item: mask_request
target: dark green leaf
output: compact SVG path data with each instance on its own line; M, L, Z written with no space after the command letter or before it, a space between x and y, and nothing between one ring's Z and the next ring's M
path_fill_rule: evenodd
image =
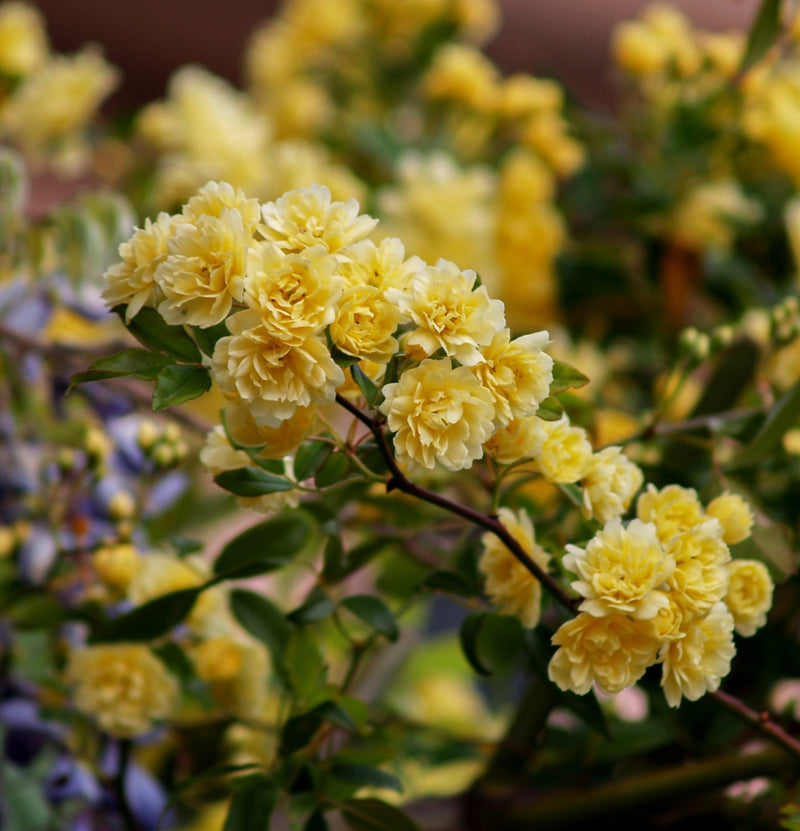
M302 701L315 699L318 695L320 687L325 684L327 669L318 639L311 628L305 625L294 627L286 647L285 661L289 682L298 700Z
M553 380L550 387L550 395L554 396L563 391L570 388L580 388L589 382L589 378L575 368L559 360L554 360L553 367Z
M368 406L374 407L380 393L380 389L365 373L358 364L353 364L350 369L353 379L363 394Z
M330 350L331 356L336 363L336 364L345 369L355 364L360 360L357 356L353 356L339 349L338 347L331 345Z
M199 366L177 365L168 366L161 370L156 379L153 400L153 411L158 412L196 398L205 393L211 388L211 377L208 369Z
M221 338L230 334L225 321L221 322L213 326L205 328L194 326L190 327L196 342L204 354L210 357L213 356L215 346L217 341Z
M521 622L515 617L493 613L482 612L470 615L463 621L460 633L460 637L463 650L471 665L481 674L507 673L517 665L525 646L525 634Z
M349 730L354 730L356 726L349 713L339 704L334 701L325 701L318 705L311 711L321 716L324 720L344 729Z
M369 562L388 546L389 541L383 538L368 540L353 547L345 553L339 536L331 536L326 546L324 556L323 575L330 580L340 580L357 570Z
M140 348L134 348L119 352L96 361L85 371L76 373L71 377L68 392L78 385L84 383L118 377L134 376L147 380L154 380L159 372L172 363L171 359L164 354Z
M249 497L256 497L294 489L294 484L287 479L256 467L244 467L222 472L214 477L214 481L221 487L238 496Z
M270 824L270 818L275 806L278 795L278 791L274 783L267 777L261 774L253 774L236 780L237 789L233 796L222 831L268 831Z
M318 808L309 816L304 825L302 831L329 831L329 826L322 810Z
M468 615L463 621L459 631L459 638L462 650L469 663L478 674L487 676L491 674L491 670L481 662L477 647L477 640L480 629L488 613L486 612L481 612Z
M171 673L184 682L195 677L194 665L183 649L175 643L170 640L154 648L154 652L165 665L167 666Z
M306 515L299 511L291 511L257 524L244 531L227 543L215 560L213 570L215 575L229 578L233 576L240 577L266 573L280 568L294 559L309 542L313 534L313 525Z
M280 609L268 598L246 589L236 588L230 592L229 602L232 614L243 628L268 648L276 665L282 665L285 652L291 633L291 626Z
M320 714L313 711L289 718L284 725L281 734L281 741L279 751L279 756L286 756L305 748L315 735L323 723L323 719Z
M177 359L189 363L199 363L202 359L200 351L195 343L182 327L169 325L154 308L144 307L127 325L128 330L143 344L157 351L165 352ZM118 307L114 309L124 318L124 307Z
M390 789L402 794L403 788L401 782L396 776L381 769L370 765L347 763L335 763L330 769L330 775L349 783L356 785Z
M437 570L426 576L419 584L420 589L443 592L451 594L467 597L475 596L479 591L478 587L471 583L462 575L458 573L444 570Z
M315 475L321 466L333 451L334 447L331 443L323 441L307 441L300 445L295 455L293 467L294 475L299 483Z
M556 421L561 418L564 412L563 406L557 398L550 396L540 402L537 412L537 415L545 421Z
M762 0L757 14L749 32L747 42L738 72L743 73L766 55L781 31L781 14L782 0Z
M290 621L297 623L308 623L317 622L326 618L331 615L335 607L330 598L325 591L317 585L310 593L304 602L298 607L290 612L287 616Z
M203 588L202 587L183 589L159 596L110 621L97 632L93 638L94 642L125 641L147 641L152 640L168 632L188 615Z
M342 600L340 604L376 631L391 641L396 641L399 636L399 628L394 615L381 598L370 595L352 595Z
M349 457L344 453L337 451L327 457L315 473L314 480L317 487L322 488L337 484L343 480L350 473L351 467L351 462Z
M771 410L758 432L740 454L732 460L730 467L741 467L756 464L764 460L781 444L783 437L787 431L796 425L800 414L800 380L785 393Z
M350 799L339 806L344 819L352 831L420 831L419 826L401 810L381 800L370 798L368 799Z

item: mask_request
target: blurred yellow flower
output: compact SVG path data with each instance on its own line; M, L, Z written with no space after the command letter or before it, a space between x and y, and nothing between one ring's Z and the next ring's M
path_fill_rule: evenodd
M385 398L379 409L387 418L389 430L394 433L394 447L400 463L413 462L432 470L437 463L452 471L468 468L477 459L483 456L483 444L493 432L494 409L490 394L479 382L467 367L453 367L450 359L436 360L427 359L417 367L405 371L398 382L385 385L383 391Z
M751 636L766 623L766 616L772 605L774 586L768 570L762 562L756 560L734 559L727 566L730 577L725 602L734 619L735 631L741 636Z
M711 501L706 507L705 511L707 516L717 519L721 524L723 531L723 540L728 545L733 545L749 537L754 520L753 512L747 502L737 493L725 492Z
M535 627L539 622L541 611L541 584L519 560L514 556L500 539L493 533L486 533L482 537L483 552L477 565L485 578L485 589L487 594L503 613L518 616L526 627ZM534 529L529 515L523 509L516 514L508 508L500 508L497 515L501 523L534 561L546 571L551 557L535 540Z
M121 543L113 545L102 546L96 550L92 556L92 565L96 575L101 582L114 591L126 592L141 566L141 558L136 548L130 544Z
M581 695L587 693L595 682L605 692L613 694L634 684L656 659L659 642L652 620L634 620L622 614L612 613L599 618L584 612L560 627L553 636L552 643L559 647L550 662L548 672L550 679L565 691L569 690Z
M609 446L593 454L588 463L585 473L580 482L582 490L582 513L587 519L592 518L603 524L621 516L629 507L633 498L642 486L644 479L641 469L623 454L621 446Z
M5 2L0 5L0 73L12 76L24 76L30 74L43 64L48 57L49 47L44 19L41 13L26 2Z
M674 560L666 553L657 536L654 525L634 519L626 527L617 518L607 523L588 543L584 549L570 544L563 558L564 567L577 574L579 579L570 584L584 599L578 609L599 617L614 613L631 615L634 619L652 619L668 602L665 593L660 589L675 568Z
M468 44L453 42L444 45L435 52L432 62L422 81L425 92L432 98L456 102L479 112L488 112L494 108L498 89L500 74L496 66L485 54L475 47Z
M177 684L164 665L145 645L120 643L110 645L92 646L74 650L70 654L66 671L66 681L75 686L73 701L78 710L96 720L102 729L116 737L129 738L144 734L154 727L154 721L169 717L175 707L178 689Z

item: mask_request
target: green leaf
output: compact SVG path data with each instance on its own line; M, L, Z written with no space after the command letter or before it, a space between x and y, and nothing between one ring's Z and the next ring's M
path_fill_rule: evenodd
M315 586L302 604L287 615L288 619L296 623L308 623L317 622L328 617L333 613L335 606L326 592L318 586Z
M397 640L399 636L399 628L395 617L384 601L374 595L353 595L343 599L339 604L349 611L369 626L392 642Z
M488 612L470 614L463 622L460 631L460 641L465 655L472 666L479 674L487 675L508 673L517 665L525 647L525 631L520 621L515 617Z
M556 421L561 418L564 412L564 408L561 402L553 396L549 396L540 402L538 409L536 414L542 419L546 421Z
M214 477L214 482L224 489L238 496L249 497L256 497L295 489L294 484L287 479L264 470L259 467L245 467L222 472Z
M319 688L324 685L327 671L320 645L316 636L312 629L307 626L296 626L292 632L286 650L286 667L290 684L298 700L303 701L317 699Z
M231 335L224 320L214 326L203 328L195 326L190 327L197 344L204 354L210 357L213 355L216 343L220 338Z
M227 578L250 576L262 574L279 569L294 559L309 542L313 534L313 524L307 516L300 511L294 511L279 515L250 527L228 542L217 557L213 566L214 575Z
M284 757L303 749L309 744L323 723L323 719L321 715L312 711L295 716L287 720L282 729L279 751L279 756Z
M294 475L297 481L301 482L315 475L318 470L334 450L334 446L329 442L321 441L307 441L300 445L296 452L293 467Z
M330 774L336 778L355 785L389 789L399 793L403 793L403 786L399 779L394 775L374 766L361 764L340 762L333 764L330 769Z
M385 538L368 540L357 545L345 552L340 537L332 534L325 548L324 555L323 575L326 579L336 581L340 580L357 570L373 559L391 543Z
M318 808L313 811L306 821L303 827L302 831L329 831L329 825L322 810Z
M445 570L436 570L425 577L419 584L420 590L425 590L437 592L443 592L465 597L471 597L479 594L479 588L459 573Z
M262 774L252 774L236 780L237 789L234 793L222 831L268 831L270 824L270 818L276 804L278 796L278 789L270 779Z
M211 388L211 379L209 370L203 367L174 364L163 368L157 375L153 398L153 411L158 412L196 398L205 393Z
M3 794L3 828L9 831L46 831L53 828L55 818L47 801L43 796L41 783L37 781L31 772L5 759L0 769L0 790Z
M311 711L321 716L324 720L344 729L349 730L356 730L356 725L349 713L339 704L334 701L324 701L318 705Z
M139 642L150 641L165 634L186 618L204 587L194 587L179 590L158 596L107 623L92 638L92 642L132 641Z
M770 456L775 449L779 447L786 432L795 426L800 415L800 380L787 391L770 411L760 429L746 447L732 461L727 467L743 467L759 463Z
M781 14L782 0L762 0L761 4L749 32L747 42L738 71L743 73L765 56L777 38L781 30Z
M589 378L581 372L570 365L558 360L554 359L553 366L553 380L550 386L550 395L554 396L567 389L574 388L579 388L589 383Z
M357 363L350 367L350 371L354 381L362 392L367 403L370 408L374 406L380 394L380 389L365 373Z
M154 308L144 307L127 325L128 330L143 344L157 351L165 352L177 359L189 363L198 363L202 360L202 356L196 344L183 328L168 324ZM124 320L124 307L116 307L114 311L121 315Z
M315 483L318 488L324 488L337 484L347 477L351 469L351 461L347 454L337 451L329 455L324 461L315 473L314 479Z
M287 646L293 629L281 610L270 600L264 596L246 589L235 588L230 592L229 603L233 616L244 629L268 648L276 665L282 666Z
M421 831L418 825L401 810L381 800L370 798L368 799L350 799L339 806L343 818L352 831Z
M171 359L164 354L140 348L132 348L110 355L92 363L88 369L82 372L75 373L71 378L67 392L71 391L80 384L119 377L134 376L146 380L153 380L164 368L172 363Z

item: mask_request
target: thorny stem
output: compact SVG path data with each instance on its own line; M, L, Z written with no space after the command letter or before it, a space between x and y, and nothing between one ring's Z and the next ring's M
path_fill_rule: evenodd
M765 711L759 712L754 711L739 699L721 690L717 690L711 695L741 720L748 724L796 757L800 760L800 742L788 733L774 721L769 713Z
M392 476L386 484L387 492L396 489L442 508L465 519L495 534L522 564L565 608L574 613L579 599L570 594L540 566L536 563L496 517L490 516L475 510L469 506L454 501L409 480L398 465L381 424L343 397L337 394L336 401L368 428L375 438L380 452Z

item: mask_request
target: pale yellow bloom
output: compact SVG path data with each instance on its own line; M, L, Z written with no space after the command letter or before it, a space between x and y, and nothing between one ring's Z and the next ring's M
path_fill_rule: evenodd
M612 51L615 64L630 74L637 76L651 76L664 72L670 59L670 49L668 43L641 20L628 20L620 23L615 27L612 37Z
M541 584L519 560L514 556L500 539L493 533L485 533L482 538L483 551L478 566L485 578L485 589L488 596L504 613L518 616L526 627L535 627L539 622L541 611ZM536 542L534 530L530 517L525 511L514 512L507 508L501 508L498 512L499 521L535 562L546 572L551 556Z
M173 235L167 241L168 256L159 264L153 277L164 298L158 305L159 312L170 325L191 324L205 329L222 321L231 311L234 298L241 299L249 239L244 227L242 216L238 209L222 208L218 217L202 213L194 223L183 222L176 225Z
M359 204L355 199L339 202L332 201L331 194L328 188L318 184L314 184L307 188L299 188L288 192L275 201L266 203L262 207L263 222L260 226L260 232L266 240L272 242L285 253L300 253L312 246L323 244L331 254L369 235L378 221L360 212Z
M496 430L485 445L486 453L494 458L496 462L506 465L514 464L522 460L535 457L541 447L543 434L540 430L538 415L525 418L512 420L502 428Z
M223 426L217 425L207 436L199 455L200 462L213 475L218 475L227 471L254 466L251 458L242 450L237 450L231 446ZM242 507L262 513L271 513L276 512L287 506L295 507L299 501L297 490L287 490L258 496L237 496L236 501Z
M191 649L192 662L199 678L209 682L229 681L235 678L242 668L243 658L243 649L232 637L220 635L203 640Z
M156 285L154 277L156 269L168 255L167 242L172 235L177 221L174 217L162 212L153 223L149 218L145 219L144 227L135 230L130 240L122 243L118 249L121 261L111 266L104 275L106 286L102 295L108 306L113 307L123 304L127 305L126 318L128 322L145 306L154 306L156 299Z
M42 65L48 56L49 46L43 16L37 9L25 2L5 2L0 5L0 72L14 76L28 75Z
M540 402L548 396L553 376L553 359L544 351L550 342L548 332L543 331L526 334L511 341L509 329L503 329L496 333L490 344L480 349L483 361L474 366L473 370L480 381L493 394L497 424L500 428L513 420L534 415L538 409Z
M762 562L756 560L734 559L727 566L730 578L725 602L734 619L736 632L743 636L751 636L766 623L766 616L772 604L774 586L768 570Z
M334 400L336 388L344 382L344 374L331 357L324 340L313 336L296 343L287 343L286 338L278 336L257 311L247 310L232 315L227 323L231 336L222 338L217 342L212 361L212 371L217 382L224 391L236 391L239 397L250 403L253 416L257 423L276 428L300 407L329 404Z
M387 363L400 347L394 334L399 324L400 313L396 306L385 299L384 293L377 288L367 285L346 288L338 306L337 316L330 328L330 336L335 346L346 354L380 363Z
M5 102L0 115L0 132L16 140L26 152L36 155L46 152L52 142L75 140L98 110L101 103L114 89L118 81L118 72L94 49L86 49L71 56L57 55L51 57L27 77Z
M502 118L519 119L528 117L542 112L560 110L563 105L564 96L561 87L554 81L548 79L536 78L526 73L519 73L505 78L498 89L497 109Z
M576 482L584 476L592 457L592 447L584 429L570 424L568 417L564 414L558 421L545 421L539 418L536 424L539 435L539 446L533 460L533 467L552 483L562 484Z
M642 486L644 479L641 469L624 454L621 447L609 446L593 454L581 482L583 497L581 509L585 518L593 518L602 524L619 517L628 509L634 496Z
M161 595L189 588L194 588L204 583L204 576L195 568L186 561L172 555L155 552L150 552L140 558L139 566L129 586L128 597L137 606Z
M74 685L73 702L78 710L96 720L103 730L116 737L131 738L145 733L152 729L156 720L168 718L174 710L178 691L177 684L164 665L145 645L126 643L85 647L71 652L66 671L66 681Z
M369 239L358 241L348 246L341 254L340 272L346 287L353 287L367 285L384 291L390 288L405 290L415 275L426 267L426 263L418 256L406 257L404 244L400 239L393 237L385 237L377 244Z
M483 444L493 432L494 410L490 394L478 381L467 367L453 368L450 359L438 360L427 359L417 367L405 371L398 382L385 385L383 391L385 398L379 409L387 417L389 430L394 433L394 446L399 462L412 461L432 470L437 463L452 471L466 468L483 455Z
M99 580L112 590L126 592L139 569L141 564L141 558L136 548L130 544L121 543L99 547L92 556L92 566Z
M666 553L657 536L655 526L634 519L625 527L619 519L610 521L592 538L584 549L569 544L562 561L565 567L579 576L571 585L584 599L578 608L597 617L615 613L626 614L638 619L651 619L668 603L662 586L675 568L674 560Z
M652 484L648 484L646 491L639 496L636 509L638 518L647 522L653 522L657 527L659 537L663 543L667 544L674 535L704 521L704 512L695 490L677 485L669 485L659 490Z
M675 561L676 567L668 582L671 590L682 609L691 615L705 615L714 604L723 599L728 588L728 570L726 566L730 560L730 552L722 537L722 527L716 519L708 519L691 526L672 537L666 545L667 551Z
M548 669L549 678L563 690L583 694L587 693L595 682L604 692L613 694L633 685L656 659L659 642L652 620L636 620L617 613L596 617L585 612L560 626L551 641L559 647L550 662Z
M316 416L316 408L312 406L297 408L293 415L274 428L258 424L253 417L249 403L233 396L231 401L225 409L225 424L230 435L235 443L244 447L264 447L257 455L261 458L281 459L293 452L306 437L313 426Z
M706 616L692 620L685 628L683 637L674 639L666 643L659 657L663 664L661 684L668 704L676 708L683 697L693 701L718 688L723 677L729 673L731 661L736 652L733 640L734 619L723 602L714 605Z
M711 501L706 507L706 514L718 520L722 526L724 542L728 545L733 545L749 537L754 520L753 513L749 505L740 495L735 493L725 492Z
M199 189L184 205L181 216L190 223L195 223L204 215L221 218L226 209L236 211L240 214L245 232L248 238L253 236L261 217L261 206L256 198L248 198L240 187L235 188L226 181L209 181Z
M336 317L336 305L341 297L342 281L337 272L338 263L336 257L327 253L326 246L319 244L310 246L299 253L285 253L272 243L266 242L250 246L247 262L247 275L244 279L244 300L249 307L259 312L265 324L271 328L277 336L285 338L287 342L299 342L312 335L319 335Z
M432 98L457 102L474 110L487 112L493 108L497 93L500 74L498 69L483 52L471 45L455 42L445 44L436 51L432 62L423 79L423 89Z
M414 275L406 291L398 289L387 289L386 299L395 304L405 320L411 320L415 326L405 339L406 347L418 347L425 356L430 356L441 349L465 366L472 366L484 360L479 349L491 343L494 336L505 327L503 301L490 298L484 286L473 289L477 274L471 270L461 271L454 263L442 259L434 266L429 266Z

